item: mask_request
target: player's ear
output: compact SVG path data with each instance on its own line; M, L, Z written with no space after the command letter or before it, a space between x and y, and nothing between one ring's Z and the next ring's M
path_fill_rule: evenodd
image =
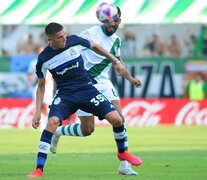
M48 38L48 42L51 43L52 39L50 38Z

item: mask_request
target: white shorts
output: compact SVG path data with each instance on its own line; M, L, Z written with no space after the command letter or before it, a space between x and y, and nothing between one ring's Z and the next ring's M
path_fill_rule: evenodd
M48 80L45 85L45 91L43 101L43 103L50 105L53 99L54 94L53 93L54 87L54 83L52 79L50 80ZM36 101L36 94L37 88L38 86L36 85L33 92L33 100Z
M115 89L113 85L110 81L105 81L107 82L99 83L95 84L94 87L96 87L107 99L111 102L115 100L120 100L119 96L118 95L116 90ZM77 113L77 116L92 116L93 114L83 111L79 109L76 113Z
M43 100L43 103L50 105L52 101L54 96L54 91L53 93L54 89L54 83L52 79L51 79L47 81L45 85L45 92Z

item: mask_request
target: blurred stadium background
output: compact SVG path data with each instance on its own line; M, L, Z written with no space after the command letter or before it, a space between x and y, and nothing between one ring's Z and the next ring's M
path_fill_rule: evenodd
M192 77L193 73L198 71L204 73L206 78L207 64L207 30L206 26L207 20L207 0L141 0L137 1L129 0L105 0L104 2L114 3L122 9L122 24L117 33L122 39L122 56L130 72L136 77L142 80L144 86L140 89L136 89L130 85L127 81L120 77L114 76L114 70L111 71L112 82L115 84L121 97L127 124L131 126L155 126L161 124L181 125L186 124L206 125L206 100L200 101L191 101L185 97L185 90L188 82ZM52 21L63 23L68 34L78 34L86 28L98 23L95 14L95 10L98 4L104 1L93 0L89 1L85 0L38 0L34 1L30 0L26 1L22 0L8 0L6 1L1 1L0 12L0 124L0 128L21 127L19 128L30 127L34 108L31 98L32 96L32 85L28 82L27 75L28 64L36 57L38 48L46 45L47 41L44 34L44 25ZM97 121L98 126L106 123ZM169 112L173 115L168 117Z

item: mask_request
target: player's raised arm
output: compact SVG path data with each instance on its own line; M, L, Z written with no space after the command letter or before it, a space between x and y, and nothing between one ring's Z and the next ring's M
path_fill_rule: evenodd
M111 60L111 61L113 64L115 69L120 75L124 75L124 74L126 70L122 63L120 63L120 60L108 52L100 46L98 44L94 43L91 44L91 49L97 53L104 56L110 60Z
M140 80L133 77L132 76L127 69L128 68L125 68L125 72L120 76L123 76L125 78L132 84L137 88L143 87L142 86L142 84ZM120 61L124 67L125 67L125 66L124 62L120 59Z

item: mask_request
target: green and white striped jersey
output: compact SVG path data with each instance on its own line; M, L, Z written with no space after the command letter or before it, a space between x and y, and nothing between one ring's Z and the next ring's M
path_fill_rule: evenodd
M100 55L89 49L82 49L82 50L81 54L84 60L84 65L86 69L90 74L97 82L101 82L108 81L109 79L109 73L108 73L112 65L111 61L103 56ZM110 35L112 36L107 36L104 31L102 26L94 26L82 32L79 36L84 38L94 43L98 44L106 50L112 54L117 57L120 57L120 54L121 40L116 34Z

